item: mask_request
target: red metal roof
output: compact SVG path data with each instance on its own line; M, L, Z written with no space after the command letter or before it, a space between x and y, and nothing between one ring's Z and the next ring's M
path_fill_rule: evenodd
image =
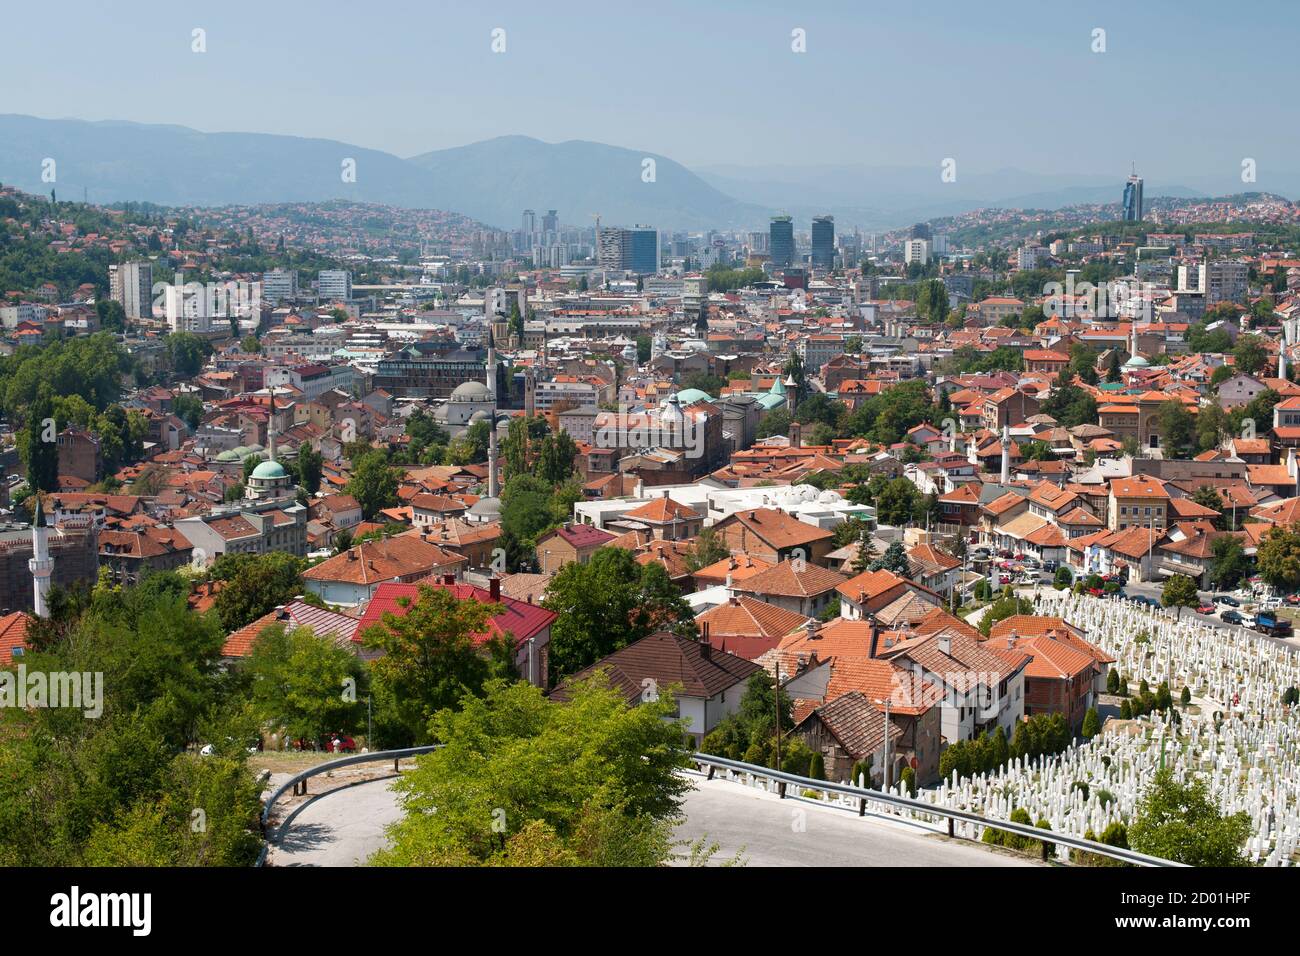
M475 644L481 644L491 636L503 636L508 633L514 637L516 645L532 638L550 626L558 614L540 606L501 595L494 603L488 589L462 583L449 585L444 583L430 581L422 583L432 588L450 590L459 602L474 599L485 604L499 603L504 609L489 620L489 631L474 635ZM399 599L408 599L412 603L418 600L420 585L387 582L379 585L356 630L353 640L360 641L361 635L369 626L381 623L385 612L403 618L411 605L401 606Z

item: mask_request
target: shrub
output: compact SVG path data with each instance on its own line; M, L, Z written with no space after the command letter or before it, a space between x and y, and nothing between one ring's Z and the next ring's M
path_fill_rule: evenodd
M1082 791L1084 801L1088 799L1090 791L1089 785L1085 782L1081 781L1074 781L1072 784L1072 790Z
M904 768L900 776L901 781L905 788L908 795L915 798L917 792L916 775L914 769L910 766Z
M1115 668L1110 668L1107 678L1107 692L1113 695L1118 694L1120 687L1120 677L1119 673Z
M1184 685L1180 694L1180 703L1185 707L1191 703L1191 693L1188 686Z
M1091 739L1101 732L1101 723L1097 711L1094 707L1090 707L1086 713L1083 721L1081 730L1082 736L1086 739Z
M1129 701L1127 698L1122 701L1120 711L1120 718L1124 720L1131 720L1133 717L1132 709Z
M820 751L814 751L811 756L806 776L819 780L824 780L825 776L824 757Z

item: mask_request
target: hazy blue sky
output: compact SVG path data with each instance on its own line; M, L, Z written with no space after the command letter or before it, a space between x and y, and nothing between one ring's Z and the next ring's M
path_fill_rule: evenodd
M207 131L241 130L333 138L407 155L514 132L549 140L586 139L662 153L689 164L856 163L930 166L951 155L978 172L1009 166L1047 173L1126 173L1131 159L1149 176L1159 169L1164 180L1234 169L1249 155L1265 167L1292 166L1300 138L1289 104L1296 91L1300 5L1287 2L1020 2L1013 0L812 3L730 2L589 3L265 2L95 2L5 4L0 62L0 112L179 124ZM207 29L207 53L191 53L191 29ZM791 29L807 31L807 53L791 53ZM506 29L506 53L491 52L490 31ZM1106 29L1107 53L1090 51L1095 27Z

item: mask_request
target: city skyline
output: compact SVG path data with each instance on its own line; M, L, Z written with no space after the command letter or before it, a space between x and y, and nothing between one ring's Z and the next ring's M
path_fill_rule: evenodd
M1164 5L1135 9L1105 2L1075 13L1016 3L992 12L945 4L940 10L864 11L839 3L809 13L762 4L704 10L673 5L654 18L612 12L557 18L509 3L493 13L389 7L379 14L403 28L382 31L383 42L358 48L337 27L353 9L325 3L318 18L260 6L251 31L244 3L192 14L162 5L128 23L83 3L61 28L65 42L109 44L129 62L147 57L172 81L160 87L155 70L87 71L51 61L36 43L14 49L6 64L5 111L45 117L175 124L206 131L253 131L356 142L404 157L515 133L554 142L584 140L662 153L694 169L721 166L934 166L949 156L973 174L1009 168L1064 175L1121 175L1133 161L1163 181L1233 172L1244 157L1255 158L1262 171L1283 169L1300 144L1300 134L1273 121L1269 103L1245 101L1227 84L1197 85L1195 98L1173 97L1159 109L1139 110L1134 91L1156 91L1192 66L1185 56L1189 41L1213 42L1223 77L1249 71L1260 89L1286 85L1295 69L1268 51L1284 42L1285 29L1259 34L1230 12L1203 4L1173 32ZM659 63L707 68L711 107L684 109L691 96L672 95L672 78L655 71ZM1177 135L1201 115L1215 115L1218 134L1190 156ZM611 56L633 34L644 71L610 75ZM15 8L7 16L17 35L43 28L32 9ZM830 122L845 106L835 90L862 109L866 122ZM1265 3L1274 24L1297 18L1293 9ZM529 108L535 89L556 89L545 110ZM263 65L276 63L274 93L267 95ZM1063 116L1060 102L1073 96L1088 105ZM1127 123L1143 135L1111 135Z

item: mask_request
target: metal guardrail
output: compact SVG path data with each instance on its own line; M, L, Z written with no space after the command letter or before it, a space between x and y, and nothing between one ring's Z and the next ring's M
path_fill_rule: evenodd
M442 745L428 745L418 747L358 754L323 763L293 776L283 784L265 801L260 820L264 841L255 866L260 867L264 865L271 843L280 841L286 821L276 833L274 841L265 838L270 815L277 801L292 787L295 796L307 794L307 780L313 776L356 764L393 760L394 772L398 772L400 759L423 754L439 749Z
M957 820L1015 834L1041 843L1043 860L1048 859L1048 845L1061 845L1075 850L1096 854L1142 867L1186 867L1184 864L1029 825L1005 821L889 793L795 775L765 767L696 752L691 759L695 764L708 768L707 778L713 780L715 769L722 769L768 779L777 782L779 796L784 799L788 785L843 795L859 800L859 816L865 816L867 803L883 803L903 810L946 818L949 837L955 837L954 824Z

